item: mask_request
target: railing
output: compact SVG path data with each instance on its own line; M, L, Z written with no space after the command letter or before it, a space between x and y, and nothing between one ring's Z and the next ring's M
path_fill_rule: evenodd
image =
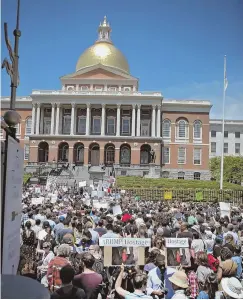
M151 189L139 189L133 188L135 189L126 189L126 193L130 194L132 196L138 196L141 200L154 201L172 201L191 202L189 201L196 202L216 202L225 201L233 203L233 205L239 205L243 204L243 190L210 190L188 189L155 189L157 188Z
M56 90L32 90L32 95L109 95L122 96L126 95L133 96L153 96L162 97L162 96L161 92L151 91L104 91L76 91Z

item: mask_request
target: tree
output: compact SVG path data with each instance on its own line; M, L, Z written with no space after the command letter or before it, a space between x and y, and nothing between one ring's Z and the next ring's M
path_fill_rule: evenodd
M225 156L224 159L224 181L236 183L240 184L243 180L243 157L239 156L238 157L232 156ZM220 173L221 157L215 157L210 160L210 168L212 175L212 177L218 181L220 180Z

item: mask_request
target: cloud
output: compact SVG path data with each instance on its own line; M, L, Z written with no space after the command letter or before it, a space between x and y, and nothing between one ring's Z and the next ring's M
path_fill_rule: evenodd
M165 98L196 100L209 100L213 106L210 114L211 118L222 118L222 112L223 90L223 82L214 81L212 82L207 82L201 83L193 82L188 84L175 86L171 86L166 88L162 91ZM230 119L243 119L243 81L237 82L229 82L229 84L226 92L225 107L225 118Z

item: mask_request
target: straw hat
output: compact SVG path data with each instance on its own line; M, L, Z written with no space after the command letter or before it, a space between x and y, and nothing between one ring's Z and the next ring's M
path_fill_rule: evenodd
M233 277L229 277L231 278L223 278L221 282L222 288L223 290L226 294L234 299L242 299L243 297L243 288L240 282L237 278Z
M170 282L174 283L177 286L185 289L188 288L188 283L187 274L186 276L185 272L181 271L175 271L175 273L169 278Z

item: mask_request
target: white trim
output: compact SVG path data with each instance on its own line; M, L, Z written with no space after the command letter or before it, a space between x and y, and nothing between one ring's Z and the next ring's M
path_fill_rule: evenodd
M202 139L202 124L201 120L195 120L193 123L193 140L196 141L201 141ZM200 137L195 137L195 128L194 127L196 122L200 122Z
M166 119L163 120L162 125L162 135L163 139L171 140L171 124L172 124L170 120L166 118ZM163 135L164 129L164 123L165 121L169 121L170 125L169 126L169 136L165 136Z
M77 120L75 121L77 121L77 125L76 134L80 134L85 135L86 133L86 116L84 115L80 115L82 116L78 116ZM85 131L83 132L81 132L77 129L79 129L79 120L81 119L85 120Z
M194 148L193 151L193 165L202 165L202 149L200 148ZM195 150L200 150L200 163L198 164L199 163L195 163Z

